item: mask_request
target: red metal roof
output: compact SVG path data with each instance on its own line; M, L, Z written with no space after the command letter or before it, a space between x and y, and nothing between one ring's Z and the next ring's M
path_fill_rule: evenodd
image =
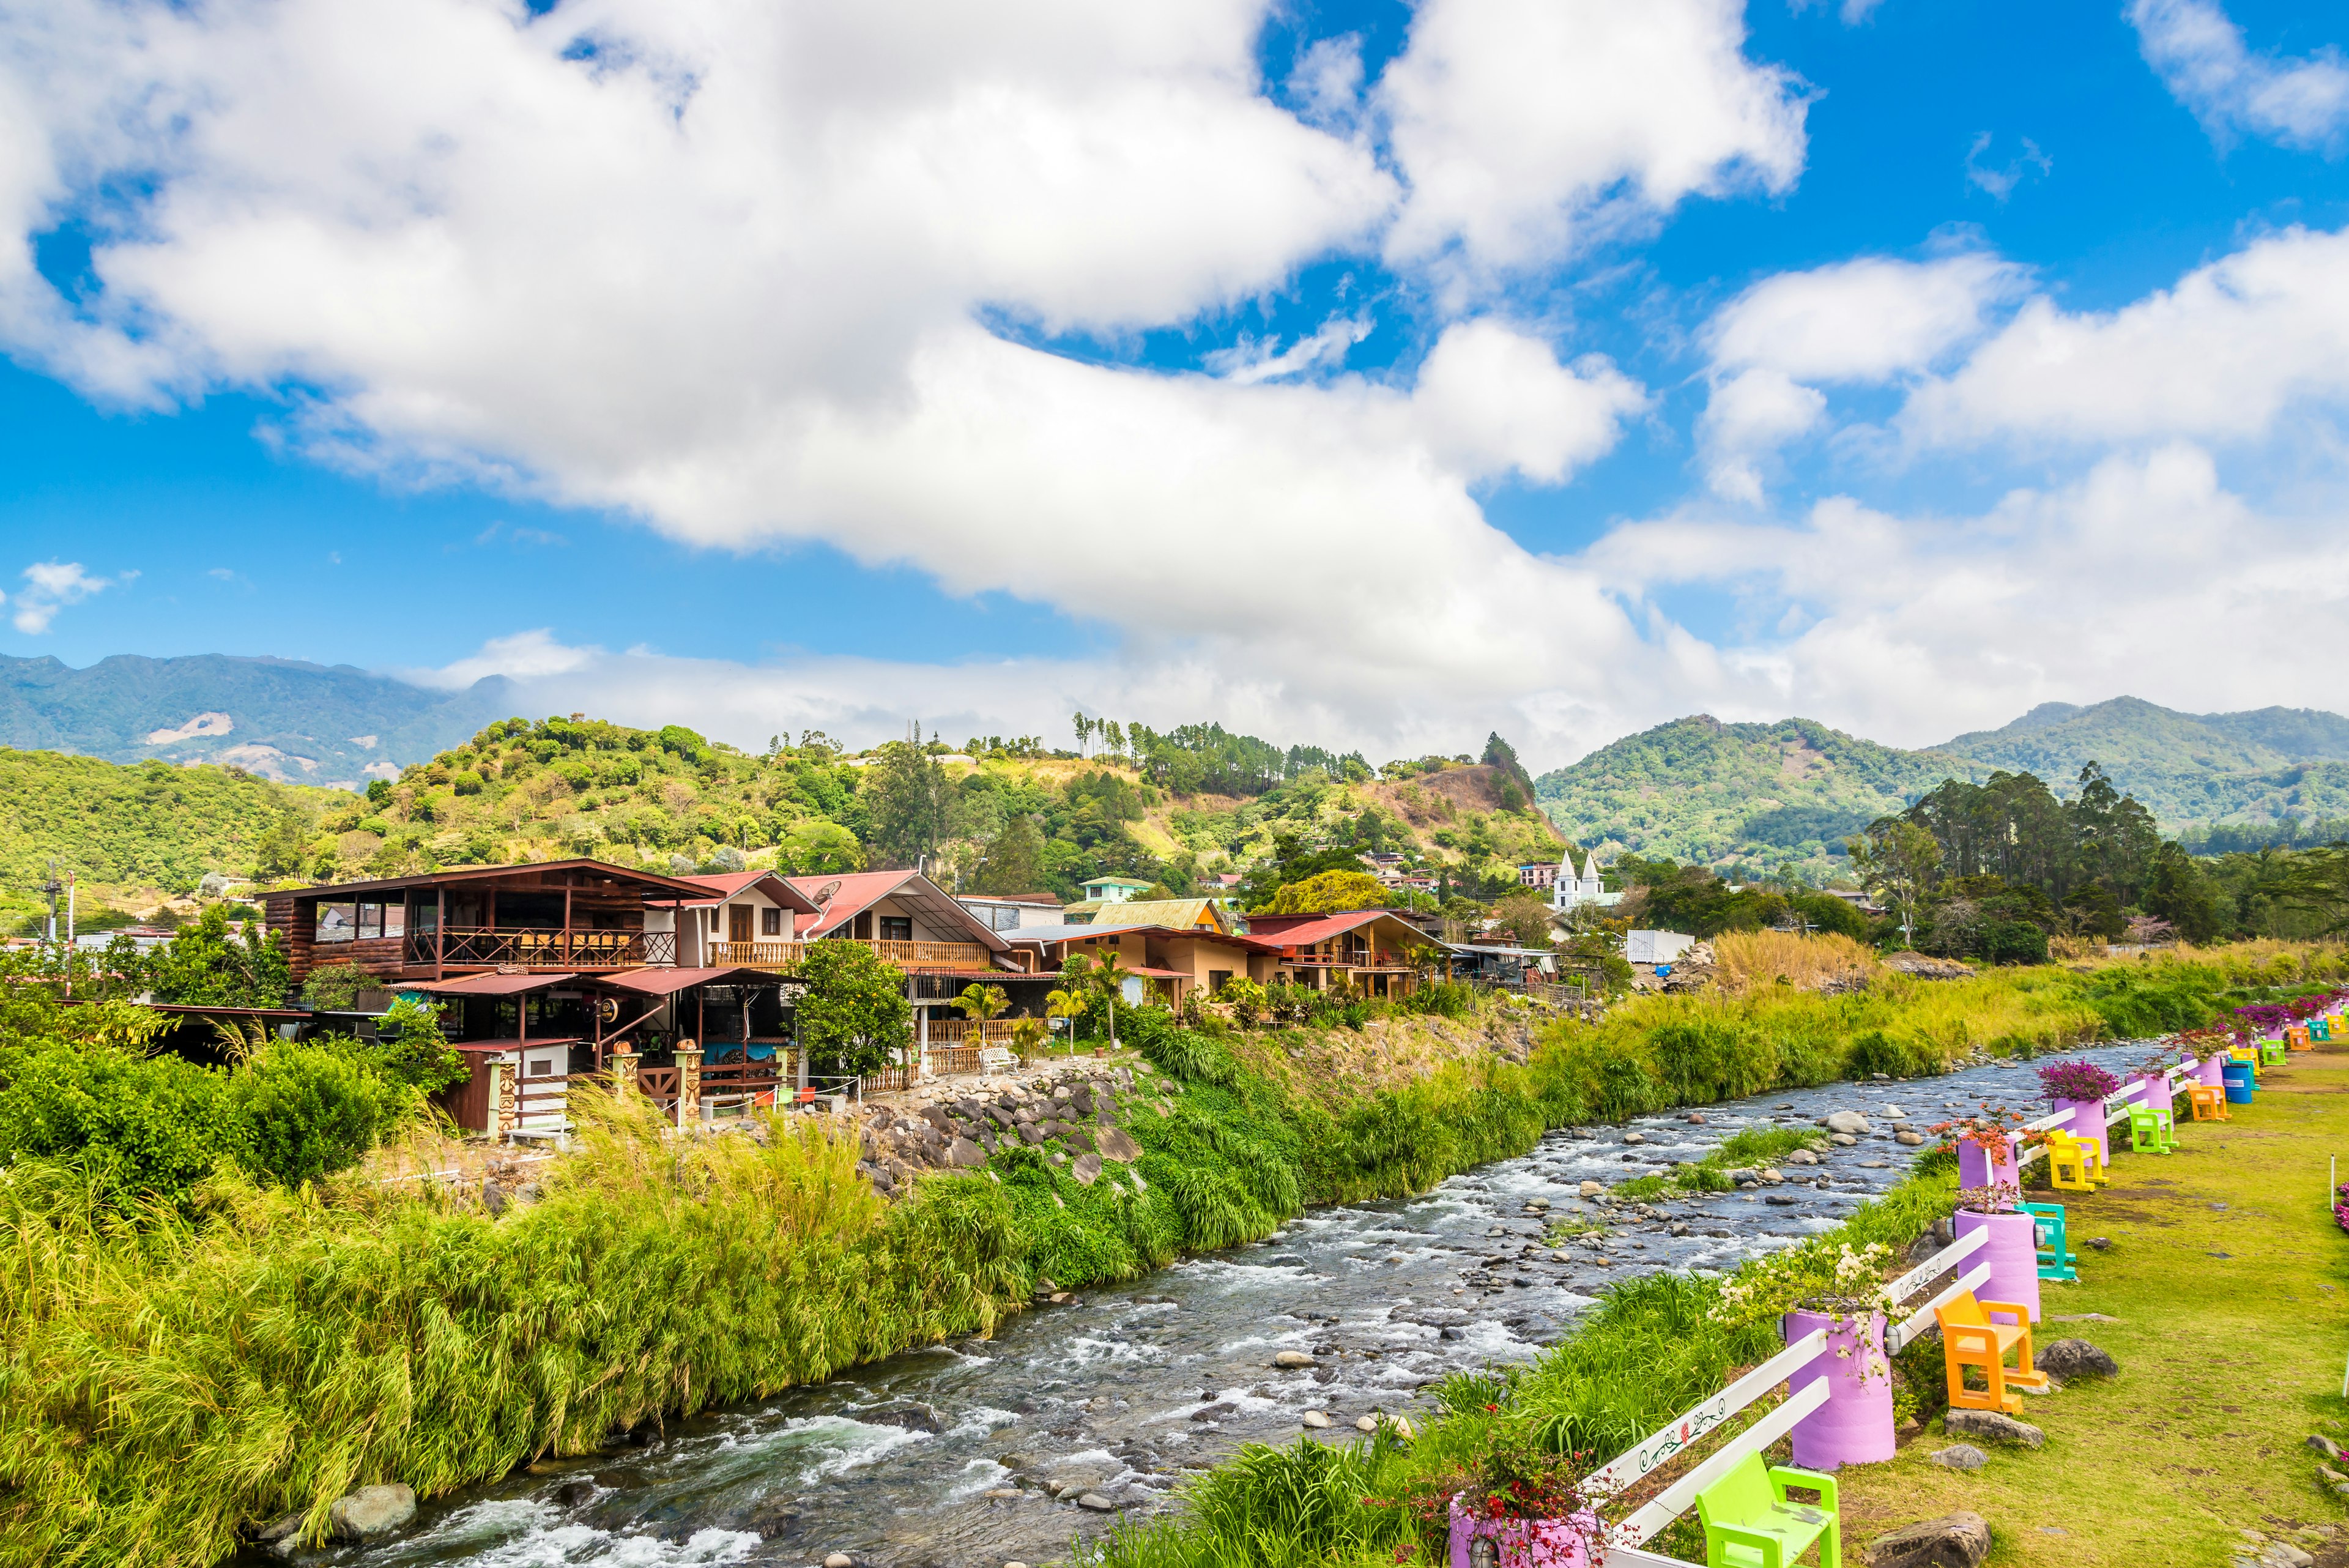
M1287 949L1309 947L1383 918L1400 919L1394 911L1382 909L1334 914L1262 934L1261 940Z
M482 996L514 994L556 985L577 982L581 977L574 973L507 973L485 972L453 980L416 983L391 982L387 989L421 991L429 993Z
M667 996L697 985L723 981L733 976L748 976L760 981L776 982L784 978L771 971L739 966L720 968L688 969L645 969L595 976L600 982L653 996Z
M716 894L715 898L688 900L687 907L697 908L714 906L763 881L772 885L763 889L779 904L802 914L816 914L818 907L787 878L772 871L746 871L734 873L688 876L683 880L706 887Z

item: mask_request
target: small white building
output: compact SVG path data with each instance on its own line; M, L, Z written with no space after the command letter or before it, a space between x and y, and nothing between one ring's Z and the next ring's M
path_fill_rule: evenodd
M1665 966L1674 963L1696 944L1694 936L1676 932L1658 930L1634 930L1627 933L1624 952L1625 961L1634 965Z
M1025 894L956 894L957 901L993 930L1003 931L1014 930L1027 925L1061 924L1062 904L1058 896L1047 892Z
M1552 888L1551 908L1561 914L1585 904L1608 909L1620 902L1623 894L1606 890L1595 851L1590 852L1577 867L1575 847L1569 845L1557 869Z

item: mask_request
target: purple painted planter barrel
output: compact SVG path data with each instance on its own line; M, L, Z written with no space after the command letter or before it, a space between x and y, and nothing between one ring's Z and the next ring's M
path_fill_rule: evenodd
M1788 1379L1790 1397L1823 1376L1829 1380L1828 1400L1792 1428L1793 1460L1796 1467L1829 1471L1846 1464L1883 1462L1895 1457L1897 1448L1890 1369L1882 1346L1887 1321L1882 1314L1847 1315L1840 1328L1829 1315L1797 1310L1787 1314L1782 1327L1789 1344L1821 1327L1829 1331L1825 1349Z
M1495 1545L1495 1561L1502 1568L1589 1568L1590 1558L1582 1534L1567 1521L1476 1519L1463 1512L1456 1500L1451 1507L1448 1561L1451 1568L1472 1568L1471 1545L1479 1537L1490 1538Z
M2058 1130L2067 1130L2081 1140L2096 1143L2099 1162L2109 1164L2110 1151L2103 1100L2075 1101L2056 1097L2050 1097L2051 1113L2072 1112L2074 1116L2070 1123L2060 1125Z
M2223 1051L2215 1051L2202 1058L2196 1071L2198 1081L2206 1087L2223 1088L2223 1064L2227 1058Z
M1976 1231L1989 1231L1989 1241L1961 1266L1969 1272L1978 1262L1988 1262L1992 1274L1974 1293L1978 1299L2009 1302L2026 1307L2030 1321L2037 1323L2041 1316L2037 1251L2033 1216L2018 1212L1986 1214L1960 1210L1953 1218L1955 1238L1962 1240Z
M1957 1146L1961 1188L1978 1189L1996 1184L2020 1190L2020 1180L2013 1143L2009 1141L2005 1153L1993 1172L1987 1150L1976 1141L1961 1137Z

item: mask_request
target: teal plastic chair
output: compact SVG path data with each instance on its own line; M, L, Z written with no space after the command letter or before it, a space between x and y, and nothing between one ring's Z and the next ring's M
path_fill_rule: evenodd
M1785 1466L1768 1466L1757 1451L1697 1496L1697 1508L1706 1535L1707 1568L1788 1568L1816 1541L1819 1568L1841 1568L1837 1480L1823 1473ZM1785 1494L1790 1486L1817 1490L1820 1500L1815 1506L1790 1502Z
M2017 1203L2018 1210L2032 1215L2038 1259L2037 1272L2039 1279L2064 1282L2077 1282L2076 1253L2067 1249L2067 1220L2064 1207L2057 1203Z
M2168 1155L2178 1146L2170 1114L2144 1106L2134 1106L2128 1112L2132 1152Z

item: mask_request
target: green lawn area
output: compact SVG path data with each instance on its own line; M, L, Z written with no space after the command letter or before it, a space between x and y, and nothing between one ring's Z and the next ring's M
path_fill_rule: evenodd
M2181 1150L2168 1158L2116 1153L2111 1187L2095 1195L2064 1194L2081 1282L2044 1284L2038 1345L2071 1335L2092 1340L2120 1363L2117 1379L2076 1382L2051 1397L2027 1399L2022 1417L2045 1429L2044 1449L1984 1448L1991 1463L1976 1473L1945 1471L1927 1457L1951 1443L1939 1418L1905 1436L1896 1460L1843 1471L1844 1541L1855 1564L1868 1540L1903 1523L1962 1509L1986 1516L1996 1536L1990 1562L2002 1567L2229 1563L2246 1526L2298 1544L2328 1568L2349 1564L2349 1501L2326 1490L2305 1437L2319 1430L2349 1444L2349 1406L2339 1397L2349 1345L2349 1243L2326 1206L2327 1160L2339 1153L2349 1179L2349 1046L2293 1054L2287 1069L2268 1069L2255 1106L2233 1106L2230 1123L2180 1123ZM2054 1318L2088 1313L2118 1320L2064 1323Z

